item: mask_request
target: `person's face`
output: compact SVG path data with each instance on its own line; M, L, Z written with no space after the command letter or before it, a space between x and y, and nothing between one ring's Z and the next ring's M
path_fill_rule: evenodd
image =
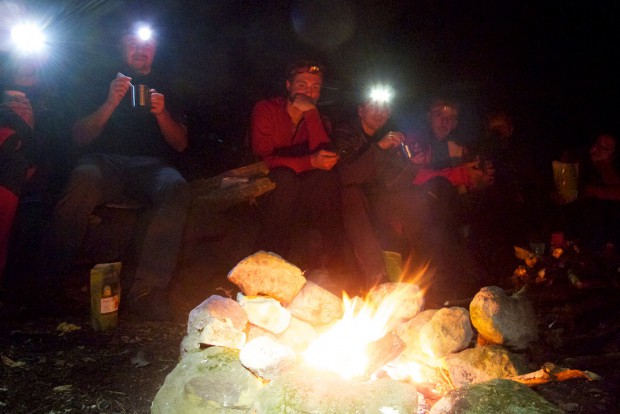
M298 94L302 94L307 96L313 100L315 103L319 100L323 80L321 75L309 73L299 73L294 76L292 80L286 80L286 86L289 97L293 97Z
M592 145L590 149L590 156L592 161L597 162L609 160L615 156L616 152L616 140L612 136L606 135L600 135Z
M443 140L447 138L450 133L458 126L458 112L456 108L446 105L433 108L429 114L429 118L431 130L435 138L439 140Z
M365 131L374 133L385 125L389 119L391 114L391 111L389 106L385 104L373 102L368 102L358 107L358 113Z
M128 66L140 74L144 75L149 73L156 53L156 41L152 39L144 41L139 39L137 35L127 35L122 38L121 43L124 61L128 64Z

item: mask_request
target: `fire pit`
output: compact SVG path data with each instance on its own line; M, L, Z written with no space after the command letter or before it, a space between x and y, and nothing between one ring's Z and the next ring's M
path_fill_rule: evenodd
M299 268L270 253L259 252L241 261L228 275L228 279L240 288L236 300L216 295L208 298L190 313L186 335L182 342L180 363L169 375L153 401L152 413L414 413L449 413L456 406L478 405L479 412L497 412L507 406L526 409L528 413L558 413L563 412L521 383L542 378L549 370L523 376L532 370L513 350L526 347L537 335L528 301L517 295L509 297L500 288L490 287L482 289L467 309L458 307L422 310L423 292L413 283L386 283L373 288L366 298L340 298L305 278ZM579 372L578 376L594 379L594 374ZM478 346L474 346L474 326L478 332Z

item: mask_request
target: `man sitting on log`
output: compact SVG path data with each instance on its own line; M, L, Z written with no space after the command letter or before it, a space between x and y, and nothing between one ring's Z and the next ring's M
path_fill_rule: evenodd
M314 225L321 233L323 251L315 258L307 258L309 263L299 264L310 269L323 267L338 259L341 250L338 241L342 236L338 206L338 178L333 169L339 158L337 153L330 149L329 124L319 112L317 105L324 77L323 67L315 62L303 59L290 65L286 73L286 96L260 100L254 107L251 120L252 149L267 165L270 170L268 176L276 185L275 189L257 200L262 222L262 228L255 246L257 250L271 251L290 261L291 232L295 224L305 221Z

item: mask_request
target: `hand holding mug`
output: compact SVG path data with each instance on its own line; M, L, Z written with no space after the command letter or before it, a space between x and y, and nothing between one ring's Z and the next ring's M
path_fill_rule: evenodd
M158 92L154 89L150 89L150 102L151 106L150 111L152 113L156 116L160 115L166 110L165 105L165 99L164 95Z
M111 81L107 98L107 102L115 108L119 105L125 95L131 86L131 78L123 75L120 75Z
M383 137L381 139L377 144L381 149L385 150L396 147L402 143L404 139L404 135L399 132L390 131Z

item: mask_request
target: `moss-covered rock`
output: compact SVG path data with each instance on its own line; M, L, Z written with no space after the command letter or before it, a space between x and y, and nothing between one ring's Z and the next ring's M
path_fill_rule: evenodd
M452 390L438 401L431 409L430 414L487 414L491 413L514 414L562 414L562 410L547 401L523 384L511 380L498 379L466 386Z
M232 349L220 347L211 347L203 350L188 353L166 378L164 383L156 395L151 407L151 414L206 414L247 413L254 401L263 382L239 363L239 352Z
M417 412L417 393L415 387L409 384L389 379L382 379L375 381L354 381L341 379L335 375L323 374L314 374L304 371L291 371L268 384L260 391L252 412L256 414L272 414L276 413L299 414L337 414L376 413L407 414Z

